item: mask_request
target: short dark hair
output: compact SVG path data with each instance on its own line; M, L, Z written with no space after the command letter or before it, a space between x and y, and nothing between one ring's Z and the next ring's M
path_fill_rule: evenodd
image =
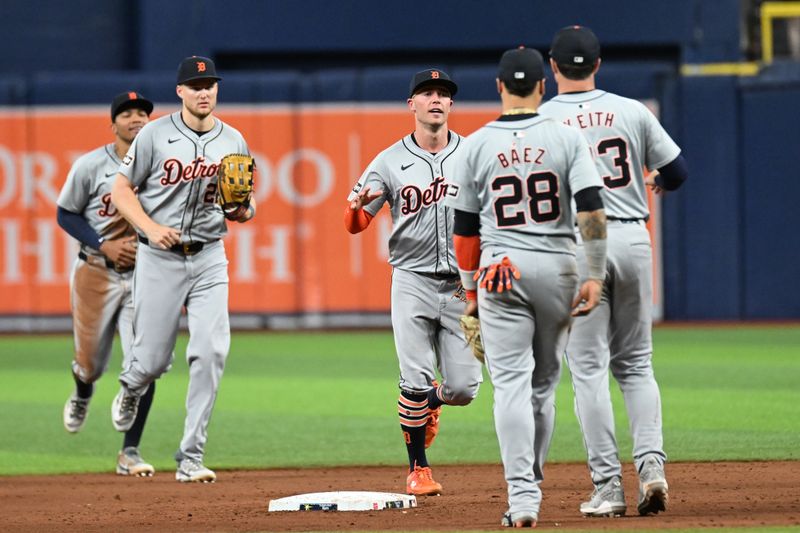
M512 79L503 81L507 91L512 95L522 97L526 97L532 94L537 84L541 80L529 80L525 79L519 80L514 80Z
M597 63L586 65L560 64L559 62L557 65L560 72L564 77L570 80L582 80L590 77Z

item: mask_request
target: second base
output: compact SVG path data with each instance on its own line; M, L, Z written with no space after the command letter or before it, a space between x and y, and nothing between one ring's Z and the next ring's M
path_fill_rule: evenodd
M281 511L372 511L390 509L400 509L416 507L417 501L415 496L402 494L364 491L334 491L303 494L271 500L268 508L268 512Z

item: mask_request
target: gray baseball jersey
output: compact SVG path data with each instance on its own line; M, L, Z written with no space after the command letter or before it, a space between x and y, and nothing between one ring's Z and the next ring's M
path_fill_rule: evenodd
M132 340L132 322L133 308L131 290L131 272L121 273L107 267L105 257L97 251L81 243L81 250L87 259L76 259L71 272L70 285L70 296L74 333L75 356L72 365L73 371L85 383L93 383L105 372L111 353L115 329L119 330L123 355L123 366L129 357L129 350ZM133 229L111 203L110 191L120 163L115 151L115 145L111 143L100 147L78 158L71 168L57 200L58 206L81 215L98 234L106 239L111 240L134 235Z
M458 288L458 272L452 241L453 211L443 203L456 154L464 139L451 130L448 145L434 156L417 145L412 135L408 135L376 156L355 185L347 200L351 200L367 185L371 191L383 190L383 195L363 208L373 216L388 202L393 222L393 229L389 240L390 264L394 267L391 300L392 322L400 369L400 388L412 392L424 392L431 388L437 365L442 375L442 396L448 404L467 404L476 396L483 372L467 344L459 325L459 320L465 305L456 295Z
M137 252L137 266L134 276L134 337L131 360L120 376L120 381L134 394L143 394L148 385L170 368L182 305L187 309L190 338L186 356L190 364L190 377L186 402L187 412L183 437L176 458L202 461L209 422L230 343L227 260L223 243L219 240L226 232L226 223L220 207L215 203L216 177L219 162L226 155L232 153L250 153L240 132L217 119L211 131L199 135L184 124L179 111L148 123L139 133L119 169L138 189L138 196L144 210L155 222L180 230L182 243L203 243L203 249L190 254L140 245Z
M512 290L499 293L478 289L478 305L487 366L494 388L494 419L508 487L509 513L539 513L544 464L553 432L555 416L555 391L560 375L560 363L570 323L570 305L579 285L575 256L574 214L571 209L571 198L582 189L602 186L585 140L576 132L550 119L535 115L510 115L491 122L467 138L458 171L448 193L447 204L457 209L480 214L481 268L497 262L506 255L519 270L522 278L514 281Z
M217 119L214 128L200 137L185 125L179 111L148 123L136 137L119 170L138 190L138 196L144 210L156 223L180 230L182 242L208 242L223 237L227 230L222 209L215 203L216 177L219 161L229 153L250 154L245 140L237 130Z
M450 132L450 138L446 147L434 156L418 146L410 134L376 156L357 182L348 198L352 200L367 185L371 191L383 190L383 195L366 206L365 211L374 216L387 201L390 205L393 227L389 242L390 264L397 268L421 273L436 274L458 274L452 242L453 210L447 208L442 201L447 190L447 182L443 176L450 176L455 160L454 153L464 139L454 132Z
M646 188L643 179L642 168L657 169L674 160L680 154L680 149L662 127L653 114L641 102L599 90L558 95L540 107L540 112L582 132L589 142L595 156L595 162L605 185L602 194L607 216L615 218L646 218L649 213Z
M587 316L575 319L566 352L575 392L575 408L584 436L593 482L598 485L622 473L615 436L613 410L609 392L608 373L609 366L622 390L630 421L634 449L633 456L638 470L647 457L654 455L662 465L666 458L663 446L660 393L652 369L652 258L649 235L644 223L649 214L643 168L657 169L674 160L681 151L647 108L640 102L598 90L559 95L541 107L541 112L581 132L595 152L595 162L604 180L603 198L609 220L607 231L608 255L606 280L601 303ZM585 259L580 250L578 256L581 275L586 276Z
M118 212L111 202L111 188L121 163L115 152L115 145L111 143L91 151L77 159L71 168L57 200L57 205L71 212L82 215L93 229L104 239L111 240L134 234L133 228ZM96 254L99 252L82 245L83 252Z

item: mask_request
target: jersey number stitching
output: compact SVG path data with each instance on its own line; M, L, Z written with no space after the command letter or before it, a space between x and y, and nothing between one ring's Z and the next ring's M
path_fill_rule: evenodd
M559 183L557 175L550 171L542 171L530 173L525 181L527 190L528 202L528 214L535 224L554 221L560 218L561 211L559 199ZM499 191L506 187L511 187L510 194L499 196L495 199L494 208L498 228L517 227L526 224L525 214L518 205L523 199L523 186L522 179L515 175L505 175L494 178L491 187L493 191ZM508 209L516 206L512 214L508 214Z
M611 150L616 150L616 156L613 160L613 164L620 169L620 174L616 176L603 176L603 181L606 188L611 189L625 187L631 183L631 176L630 167L628 159L628 149L626 141L618 136L614 138L604 139L598 142L596 150L598 155L604 155Z

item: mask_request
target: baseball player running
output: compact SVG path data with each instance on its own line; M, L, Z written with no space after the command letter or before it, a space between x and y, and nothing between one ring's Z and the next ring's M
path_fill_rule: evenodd
M182 101L182 110L157 119L143 128L123 160L112 191L112 201L119 211L138 231L137 268L134 275L134 338L130 357L120 375L121 388L112 405L112 419L116 430L125 431L133 424L144 393L153 382L170 368L182 306L186 308L190 338L186 355L190 372L183 437L176 455L177 466L176 479L183 482L213 482L217 475L202 464L208 426L230 344L227 259L221 238L226 234L225 216L215 200L217 166L222 157L230 153L248 154L247 144L240 133L214 116L220 78L211 59L196 56L183 59L178 68L176 93ZM251 219L256 209L252 205L231 216L241 222ZM138 186L138 199L133 191Z
M112 181L123 157L138 133L149 120L154 104L138 93L131 91L117 95L111 103L111 129L115 136L114 142L100 147L80 157L71 168L57 201L57 221L64 230L80 242L80 250L71 272L70 291L74 333L74 358L72 362L72 372L76 387L66 403L63 412L64 428L71 433L78 433L85 424L95 383L105 372L110 358L115 329L119 330L124 362L130 359L133 308L131 286L136 251L134 230L119 214L110 201ZM125 434L122 449L118 455L116 471L120 475L151 476L155 469L142 459L138 449L155 390L153 383L143 395L140 409L133 424Z
M457 86L443 70L429 69L415 74L412 79L407 104L415 119L415 130L379 154L364 171L348 198L349 204L345 210L345 226L351 234L363 231L385 203L390 205L393 227L389 241L390 263L393 267L391 295L391 314L400 372L398 410L409 459L409 471L406 488L408 494L429 495L442 493L442 485L433 479L425 450L433 441L439 429L439 417L442 405L467 405L476 397L482 378L482 370L467 344L458 321L464 309L452 243L453 213L443 202L457 151L462 143L462 137L448 129L447 122ZM437 366L442 376L441 385L435 381Z
M595 492L579 509L587 516L623 515L626 511L608 378L609 366L623 393L633 437L633 456L640 480L638 512L643 515L666 510L668 487L664 471L666 456L663 448L660 393L652 369L652 261L650 240L645 224L649 216L646 194L646 185L658 192L677 189L687 176L686 165L679 148L643 104L596 89L594 77L600 66L600 45L594 33L586 27L571 26L558 31L552 43L550 64L555 76L559 95L541 107L541 112L581 132L595 153L595 163L603 179L602 195L608 219L608 266L602 300L592 315L575 319L566 352L575 394L575 408L582 430ZM581 275L586 276L585 248L579 248L578 258ZM660 171L656 176L644 177L644 166Z
M543 468L553 432L555 413L555 391L560 375L560 364L572 315L589 313L600 299L606 262L605 216L599 190L603 186L584 139L575 131L536 113L544 92L544 63L540 53L527 47L506 51L501 57L496 84L502 103L502 115L466 138L461 164L447 193L447 204L456 209L454 238L459 270L470 301L469 314L478 311L488 371L494 387L494 418L508 489L508 509L500 523L508 527L535 527L540 509ZM576 243L574 229L576 219L583 239L589 266L587 279L580 285L575 255ZM573 197L578 209L575 217L570 202Z

